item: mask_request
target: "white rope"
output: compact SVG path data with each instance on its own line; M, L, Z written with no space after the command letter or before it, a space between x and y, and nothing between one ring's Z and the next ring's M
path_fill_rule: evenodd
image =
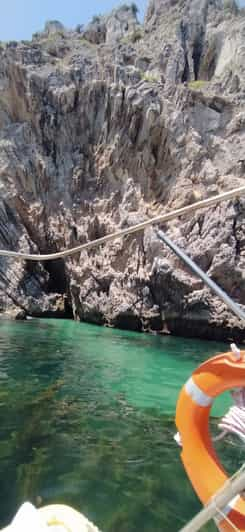
M237 388L231 391L231 395L235 404L230 408L225 416L221 420L217 426L222 430L222 433L212 440L214 441L218 441L224 438L228 433L232 433L240 437L240 438L245 444L245 388L241 387L242 388ZM241 358L241 353L239 349L235 344L231 344L231 349L238 363Z
M231 392L231 394L235 403L232 407L230 407L227 413L221 420L218 424L218 427L223 431L217 436L211 439L215 442L222 440L228 433L232 433L236 435L245 443L245 388L237 388Z
M227 413L222 419L218 426L222 430L227 433L229 432L239 436L241 440L245 443L245 407L239 407L235 405L231 407Z
M22 260L41 261L48 261L66 257L94 247L99 246L105 243L142 230L151 225L167 222L181 216L189 214L200 209L206 208L223 201L238 197L245 194L245 186L243 186L195 203L185 207L181 208L151 219L131 227L116 232L73 248L55 253L42 255L21 253L7 250L0 250L0 256L4 256L22 259Z
M214 437L212 437L212 441L215 442L217 442L223 439L229 432L228 430L223 430L220 434Z

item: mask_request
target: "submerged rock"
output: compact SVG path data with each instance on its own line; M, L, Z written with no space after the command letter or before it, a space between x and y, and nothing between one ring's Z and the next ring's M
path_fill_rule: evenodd
M65 31L52 22L34 41L0 47L0 247L34 253L47 253L74 246L140 222L146 219L243 184L245 175L244 122L243 114L245 93L244 54L244 12L228 9L222 1L170 0L151 0L143 27L138 23L134 6L122 6L108 15L96 17L87 28ZM0 257L0 307L3 313L14 306L30 316L67 316L109 326L213 338L245 340L244 326L225 309L157 238L152 228L72 257L51 263L28 263ZM240 198L171 222L164 229L195 261L241 305L245 303L245 252L244 199Z

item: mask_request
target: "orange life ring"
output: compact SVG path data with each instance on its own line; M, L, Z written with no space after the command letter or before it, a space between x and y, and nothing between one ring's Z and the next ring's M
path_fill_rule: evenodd
M214 398L226 391L238 387L245 387L245 351L243 351L239 361L232 352L211 358L196 369L181 391L177 404L176 417L176 424L180 434L182 443L182 450L181 457L186 471L195 491L203 504L208 503L215 493L223 487L228 478L221 464L213 447L209 427L209 415ZM245 532L245 500L239 496L232 500L223 512L239 531ZM220 531L233 532L234 528L222 517L217 524Z

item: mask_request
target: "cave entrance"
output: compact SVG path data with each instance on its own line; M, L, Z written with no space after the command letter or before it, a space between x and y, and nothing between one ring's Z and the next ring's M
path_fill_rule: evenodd
M65 263L63 259L56 259L56 260L44 262L44 268L49 274L48 291L51 293L56 293L66 295L65 300L65 311L63 317L69 319L73 319L73 312L70 298L69 294L69 290L66 273L65 267Z
M202 51L203 53L203 36L201 32L196 38L194 42L193 48L193 52L192 56L193 60L193 64L194 74L195 80L198 80L199 73L201 61Z

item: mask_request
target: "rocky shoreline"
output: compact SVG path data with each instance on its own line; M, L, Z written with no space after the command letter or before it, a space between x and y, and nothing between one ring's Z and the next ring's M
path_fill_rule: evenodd
M95 17L85 29L79 23L76 29L68 30L56 21L47 23L44 31L34 35L32 41L0 44L0 248L33 253L51 253L83 243L157 215L245 184L245 50L244 46L245 14L232 0L150 0L144 23L138 23L136 5L123 5L108 15ZM65 317L120 328L211 339L245 341L245 328L157 238L153 227L142 233L126 237L68 259L38 264L0 258L0 313L21 319L27 316ZM162 228L202 268L245 309L245 198L240 198L168 223Z

